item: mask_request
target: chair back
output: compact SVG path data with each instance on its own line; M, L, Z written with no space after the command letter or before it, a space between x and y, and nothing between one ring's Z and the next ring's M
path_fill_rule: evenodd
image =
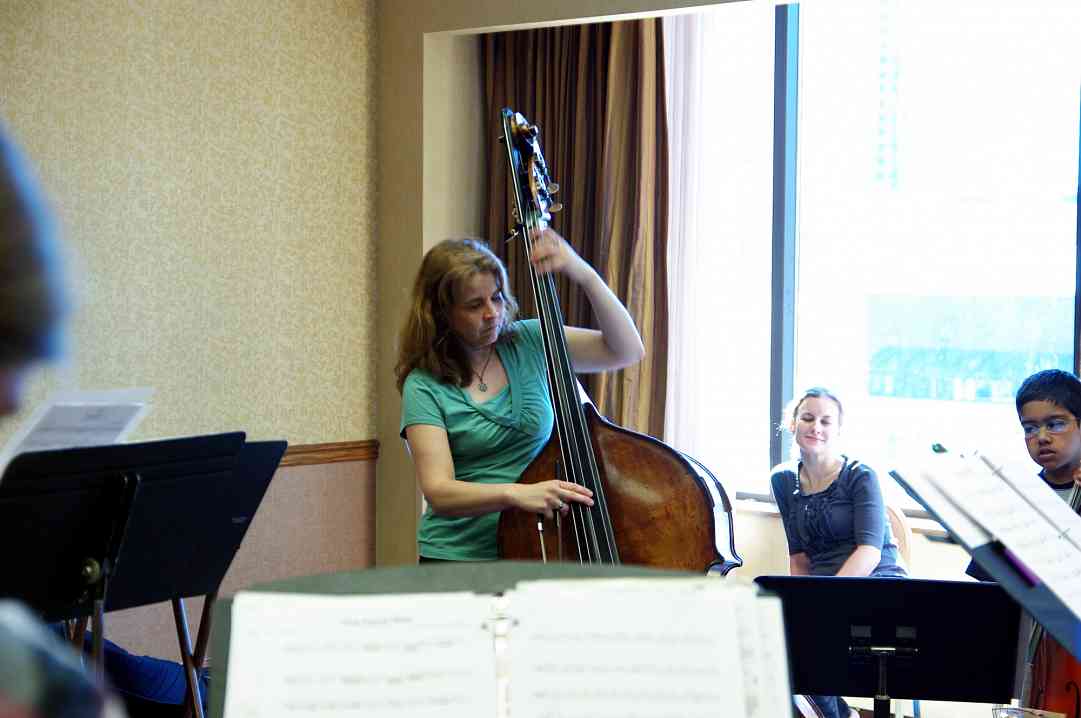
M911 556L911 544L913 536L911 526L900 508L894 506L886 505L886 511L890 524L892 533L897 546L900 557L904 563L906 570L911 571L912 567Z

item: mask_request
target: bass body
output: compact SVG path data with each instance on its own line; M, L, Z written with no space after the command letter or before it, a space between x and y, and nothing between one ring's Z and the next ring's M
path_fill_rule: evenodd
M620 562L653 567L725 574L743 564L735 549L730 502L721 484L708 471L661 441L614 424L598 414L592 404L585 404L584 409L612 529ZM599 511L600 503L590 507L574 504L568 517L550 520L513 509L502 512L498 529L501 558L519 560L552 560L592 562L590 526L600 525L604 518L589 514ZM555 435L527 468L520 481L529 484L563 477L560 443Z

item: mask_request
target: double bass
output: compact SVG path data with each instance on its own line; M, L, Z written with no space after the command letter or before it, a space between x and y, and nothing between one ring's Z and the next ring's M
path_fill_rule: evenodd
M618 426L601 416L581 390L571 365L553 275L538 273L530 263L529 272L539 316L555 423L549 442L524 471L519 483L534 483L557 479L585 486L593 492L594 506L573 503L566 518L556 511L552 520L515 509L502 511L497 534L500 556L505 559L577 561L583 563L621 563L724 574L743 563L734 547L730 502L721 484L703 465L656 439ZM503 142L507 155L518 223L512 232L531 253L533 237L551 221L551 213L559 209L552 197L559 187L551 182L540 147L538 128L512 109L502 109Z

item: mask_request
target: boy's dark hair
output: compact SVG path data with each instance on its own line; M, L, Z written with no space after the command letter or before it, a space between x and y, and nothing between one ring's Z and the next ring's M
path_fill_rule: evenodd
M1016 408L1019 416L1024 404L1034 401L1047 401L1067 410L1077 419L1081 419L1081 380L1071 373L1055 369L1039 371L1025 379L1016 393Z

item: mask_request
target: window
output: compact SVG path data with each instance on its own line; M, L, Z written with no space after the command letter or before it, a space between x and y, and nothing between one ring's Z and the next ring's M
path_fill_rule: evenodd
M933 444L1011 453L1025 452L1012 399L1021 379L1043 368L1073 369L1077 212L1081 6L1052 3L1002 4L989 13L987 3L884 0L880 2L810 4L800 11L797 292L795 322L795 388L820 382L837 389L850 406L844 436L857 454L875 466L902 464Z
M669 439L710 465L731 491L766 494L772 426L761 410L773 384L773 422L783 401L800 388L821 383L837 391L846 404L845 447L881 470L904 464L934 443L999 452L1024 452L1012 397L1022 378L1042 368L1074 368L1078 262L1078 146L1081 98L1077 68L1081 66L1081 5L1046 1L1011 5L923 0L833 1L778 8L766 24L749 9L719 8L701 31L702 94L722 97L704 118L717 132L686 133L683 125L670 123L671 132L697 147L718 188L698 198L698 239L691 254L680 255L698 292L698 317L672 334L680 347L691 334L695 368L677 364L675 383L699 373L690 413ZM785 311L771 315L762 309L772 282L779 281L759 252L769 245L773 210L756 202L763 187L751 166L789 175L789 242L775 241L783 256L773 256L776 268L791 267L772 300ZM794 124L766 149L751 126L771 126L775 100ZM773 459L788 458L788 439L773 439ZM763 323L782 350L769 355ZM702 206L709 219L709 232L702 233ZM763 102L761 84L770 83L770 96Z

